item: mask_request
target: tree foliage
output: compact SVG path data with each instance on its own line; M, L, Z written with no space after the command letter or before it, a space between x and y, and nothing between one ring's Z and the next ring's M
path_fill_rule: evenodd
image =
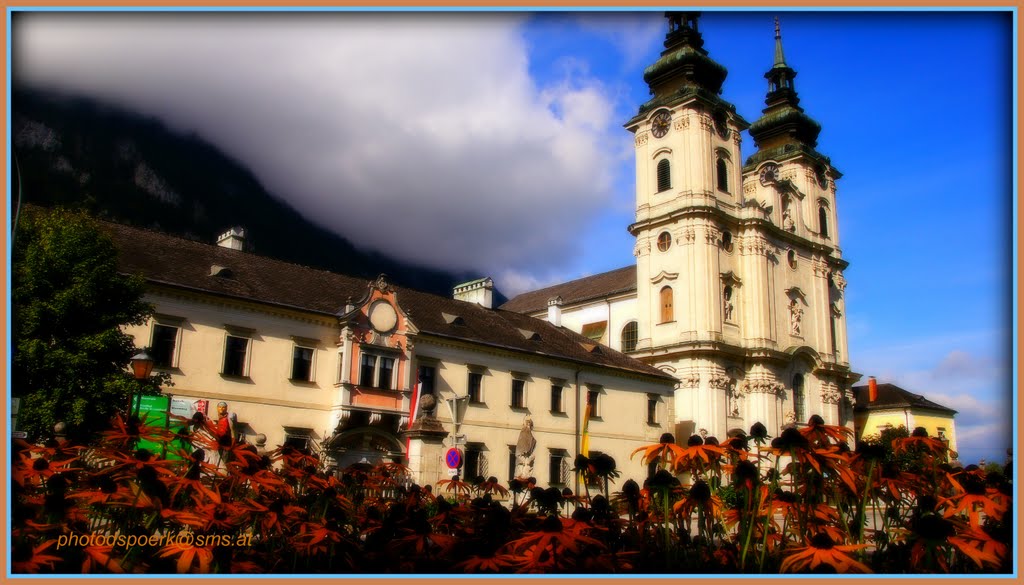
M115 246L86 215L62 210L48 211L34 209L21 215L14 237L12 252L12 394L22 399L17 424L33 438L49 436L56 421L66 422L70 435L85 438L108 425L111 415L127 408L130 392L144 390L125 370L135 350L132 337L122 331L121 326L143 324L153 308L142 300L144 282L140 277L118 274Z

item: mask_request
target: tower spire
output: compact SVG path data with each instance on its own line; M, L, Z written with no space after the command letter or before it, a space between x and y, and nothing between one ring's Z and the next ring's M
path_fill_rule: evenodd
M749 129L756 146L760 149L781 147L785 144L802 144L812 148L816 145L818 135L821 129L820 125L804 113L793 81L798 73L786 63L783 51L779 19L776 15L774 19L775 41L773 66L763 75L768 81L768 89L765 100L766 107L761 118L753 123Z
M774 19L775 27L775 51L773 68L778 67L786 67L781 36L779 19L777 15Z

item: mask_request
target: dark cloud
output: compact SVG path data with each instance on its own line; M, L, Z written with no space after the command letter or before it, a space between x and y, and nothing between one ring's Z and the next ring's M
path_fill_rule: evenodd
M562 79L532 79L519 16L500 14L171 14L33 14L20 14L13 24L14 73L18 82L76 92L159 117L179 130L196 133L250 167L264 185L307 217L368 247L426 265L490 273L514 290L562 266L577 255L576 237L608 202L623 139L607 90L597 81L575 73Z

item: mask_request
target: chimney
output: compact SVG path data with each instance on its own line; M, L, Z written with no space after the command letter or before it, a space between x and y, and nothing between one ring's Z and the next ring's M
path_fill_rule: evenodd
M231 228L226 232L220 235L217 241L217 246L238 250L243 250L245 238L245 230L241 227L236 226Z
M561 308L563 304L563 300L559 295L548 300L548 315L547 320L553 325L557 327L561 327L561 321L562 313Z
M456 285L453 289L453 298L457 300L474 303L491 310L493 302L493 282L490 277L480 279Z
M874 403L878 398L878 392L876 378L872 376L868 379L869 398L869 402Z

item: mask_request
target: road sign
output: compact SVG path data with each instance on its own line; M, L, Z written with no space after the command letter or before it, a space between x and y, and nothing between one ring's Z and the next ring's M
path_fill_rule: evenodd
M448 468L447 471L448 476L455 477L458 473L458 469L456 468Z
M463 446L467 443L467 439L465 434L459 434L455 436L455 445L458 446Z
M448 468L456 470L459 468L462 462L462 452L456 446L448 449L445 455L445 462Z

